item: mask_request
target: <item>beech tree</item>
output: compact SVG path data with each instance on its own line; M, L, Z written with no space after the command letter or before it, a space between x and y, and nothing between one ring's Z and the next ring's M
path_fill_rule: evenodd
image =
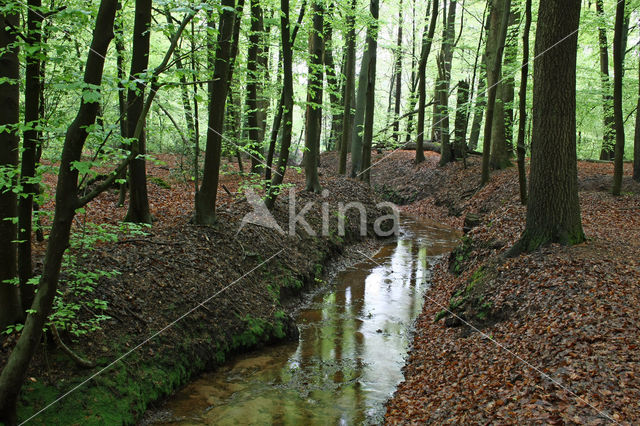
M346 40L345 53L346 57L345 66L345 85L343 110L342 125L342 134L340 146L340 153L338 174L346 174L346 167L347 153L352 133L351 122L352 114L352 110L351 106L353 101L352 94L355 88L355 16L356 0L352 0L349 13L346 19Z
M309 57L306 112L305 153L305 168L306 190L317 193L321 191L318 174L318 163L321 131L323 84L323 46L322 35L324 24L323 15L324 11L321 0L315 0L312 5L313 15L313 27L309 35Z
M614 171L612 194L616 195L620 195L623 176L623 163L625 140L624 118L623 115L622 97L624 66L624 59L626 47L626 34L627 30L626 7L626 0L618 0L616 8L616 15L614 41L614 93L613 97L614 107L615 138Z
M135 7L135 15L130 82L131 86L127 93L126 137L131 139L131 151L133 157L129 166L130 181L129 204L125 221L140 223L151 223L151 217L147 192L146 169L146 161L144 157L146 153L146 131L142 132L138 139L134 137L135 128L142 114L146 82L146 73L149 66L150 32L152 0L136 0Z
M531 166L528 204L525 229L520 239L512 249L510 254L516 254L522 251L532 251L543 245L554 242L566 245L578 244L585 240L581 219L578 190L576 142L576 73L577 39L581 4L581 0L541 0L536 31L533 101L533 129L531 147Z
M523 205L527 205L527 196L525 158L526 154L525 139L525 134L527 119L527 91L529 71L529 35L531 26L532 14L532 0L525 0L525 23L522 36L523 40L523 55L521 71L521 79L519 93L519 121L517 137L517 160L519 181L520 199Z
M241 11L245 0L239 0L237 7L235 0L222 0L223 11L220 19L212 81L209 85L209 118L204 166L201 186L195 196L195 222L199 224L208 225L214 224L216 220L215 210L222 150L222 137L226 103L231 78L230 71L232 56L233 37L237 11Z
M43 269L36 294L19 339L9 356L0 376L0 421L9 424L16 423L16 402L30 361L40 341L43 327L51 309L56 291L63 255L68 245L71 226L76 210L84 205L97 195L96 190L104 190L105 186L101 186L82 198L78 198L78 170L72 165L80 159L90 126L94 124L99 110L99 102L92 96L82 96L77 116L68 128L65 139L56 191L55 213L45 255ZM113 35L113 28L117 4L117 0L101 0L84 74L84 94L89 94L101 85L106 52ZM11 36L2 31L2 43L10 44ZM111 185L118 174L113 174L105 184ZM2 63L8 59L3 55ZM2 108L6 107L6 102L2 102ZM6 29L6 25L1 26Z
M599 55L600 63L600 71L603 113L603 136L600 160L612 160L614 155L615 133L615 126L613 100L611 89L609 70L609 59L607 35L607 30L605 21L603 0L595 0L595 6L599 20L598 25Z
M19 110L19 81L20 77L17 38L17 30L19 19L18 11L7 8L0 15L0 88L0 156L0 169L5 180L15 183L18 167L19 149L19 140L18 127L20 115ZM16 192L2 188L0 195L0 329L2 330L10 323L16 322L22 318L22 312L18 285L8 282L16 277L16 247L17 227L12 218L17 217L17 197ZM0 422L2 419L2 401L0 393Z
M418 86L418 113L417 124L416 153L415 162L419 163L424 161L424 144L426 100L426 65L431 48L437 22L438 11L439 9L437 0L431 0L433 7L431 11L431 20L427 30L426 26L423 34L422 45L417 74ZM428 6L426 11L429 11Z

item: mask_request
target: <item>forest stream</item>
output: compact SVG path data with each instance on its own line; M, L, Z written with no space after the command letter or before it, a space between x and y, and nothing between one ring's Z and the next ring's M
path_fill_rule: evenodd
M300 333L299 342L269 347L238 357L215 371L204 375L175 394L150 418L163 419L152 424L358 424L379 423L384 413L384 405L402 379L402 369L411 340L411 327L422 308L424 292L430 287L431 265L440 256L452 250L459 240L459 233L435 223L403 217L398 240L384 246L371 258L363 257L364 261L338 273L333 284L324 291L313 296L296 317Z

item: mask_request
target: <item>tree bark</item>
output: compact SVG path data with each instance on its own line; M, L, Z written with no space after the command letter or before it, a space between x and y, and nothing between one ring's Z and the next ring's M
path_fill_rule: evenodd
M341 100L340 88L342 77L337 75L333 52L333 25L329 19L324 19L324 47L323 62L325 66L328 92L331 109L331 129L327 146L328 151L337 148L337 141L341 132L342 121ZM333 13L333 2L329 7L329 18Z
M359 175L360 179L368 184L370 183L371 153L373 134L373 128L375 109L375 82L376 78L377 44L379 8L379 0L371 0L370 5L370 11L373 20L369 25L367 33L367 47L369 62L367 69L366 92L366 100L362 149L362 168Z
M281 109L283 119L281 148L277 168L267 192L265 203L268 209L273 209L277 197L286 172L292 136L293 102L293 58L292 41L293 37L290 33L289 8L289 0L281 0L281 53L283 68L283 85ZM300 15L302 16L305 5L303 3Z
M219 24L218 41L216 49L212 82L209 85L209 118L202 184L196 194L195 201L195 223L202 225L213 225L216 221L215 209L222 149L222 137L227 97L230 84L230 78L229 71L233 58L231 58L235 18L236 13L234 0L223 0L222 4L224 8Z
M323 7L319 0L315 0L312 5L313 17L313 27L309 35L309 57L307 95L305 143L305 172L306 190L317 193L321 192L318 174L318 164L321 130L323 91L323 73L322 69L323 59L323 46L322 35L324 24Z
M614 170L612 194L616 195L620 195L622 185L623 173L623 163L625 140L624 121L622 99L624 64L625 46L627 26L625 22L625 14L626 0L618 0L616 10L616 15L613 52L614 66L614 94L613 98L614 106L615 138L615 147Z
M487 100L486 115L484 133L482 167L481 184L486 184L489 180L489 172L492 131L498 83L502 67L502 59L508 24L508 19L511 0L493 0L489 18L489 32L487 38L486 58L487 62Z
M402 0L400 0L399 5L398 28L398 32L396 48L395 79L395 92L394 117L392 138L396 145L399 141L399 120L401 109L402 81L402 73L403 53L402 49L403 37L403 7Z
M521 204L526 205L527 201L526 173L525 160L526 151L525 142L525 136L527 117L527 92L529 69L529 36L532 18L532 0L526 0L525 9L525 24L522 37L523 41L523 55L521 71L521 79L519 93L519 121L517 141L517 159L520 195Z
M368 43L367 43L362 57L359 75L356 99L355 120L351 143L351 170L350 177L355 178L357 177L362 168L362 149L364 126L364 120L366 105L366 96L368 73L368 68L370 60L370 54L368 50ZM367 41L370 35L367 32ZM369 31L370 27L366 30Z
M346 174L346 163L348 150L352 136L352 128L351 123L353 98L352 97L355 87L355 46L356 42L355 27L355 18L356 0L352 0L350 9L346 19L347 34L346 35L346 58L344 74L345 74L345 88L342 123L342 131L340 147L340 151L339 168L338 173L342 175Z
M426 105L426 65L431 48L437 22L438 8L438 0L432 0L431 18L428 29L423 35L421 53L419 62L417 75L418 83L418 114L417 123L416 152L415 163L419 163L425 161L424 150L425 117Z
M127 115L127 137L132 138L137 124L142 114L146 86L145 77L149 62L151 12L152 0L136 0L131 69L130 74L130 82L137 81L134 88L129 89L127 97L128 110ZM130 178L129 207L124 221L138 223L151 223L152 219L149 208L146 177L146 161L143 157L146 153L146 134L144 130L140 137L131 141L131 150L134 156L129 166Z
M484 54L480 64L480 68L478 85L474 108L474 115L471 128L469 143L469 149L474 150L477 148L482 124L482 121L487 100L486 93L486 60Z
M469 83L466 81L460 81L458 84L458 90L456 106L456 115L454 127L454 152L455 158L465 158L467 150L466 137L468 114L467 114L469 98Z
M639 72L638 76L639 88L637 105L636 112L635 132L634 139L634 151L633 174L633 179L640 182L640 60L639 63Z
M27 15L27 44L33 49L32 53L26 52L24 114L25 127L21 168L21 182L25 195L18 200L18 274L22 307L25 312L31 306L35 292L35 287L26 283L32 276L32 227L33 197L38 192L37 184L33 181L36 171L38 147L41 143L40 133L37 129L41 118L42 79L41 56L43 52L42 45L42 28L43 16L41 10L41 0L29 0Z
M83 97L80 101L78 114L67 130L64 143L56 192L55 211L44 260L43 269L38 288L32 307L33 311L28 315L19 340L10 354L0 376L0 421L10 425L16 423L15 405L30 361L40 342L43 326L49 314L56 291L63 254L67 248L72 221L79 203L77 194L78 172L72 165L81 158L82 150L88 134L88 130L95 122L99 107L99 102L87 103ZM108 46L113 36L113 27L117 4L117 0L102 0L98 12L93 38L89 52L84 75L85 90L91 91L101 84L104 64Z
M577 39L581 0L540 0L535 49L536 60L534 71L532 155L530 177L530 196L527 210L526 227L519 241L509 253L513 255L523 251L532 251L543 245L554 242L566 245L577 244L585 240L581 220L578 190L576 144L576 73Z
M455 160L453 149L450 143L450 133L448 104L451 79L451 73L455 32L455 22L457 1L454 0L449 2L449 7L444 35L441 52L440 74L438 83L435 85L438 92L439 101L434 104L434 107L437 112L436 117L441 136L442 151L439 165L443 166L450 162Z
M276 108L272 125L265 172L265 181L270 182L272 178L272 164L279 132L281 127L283 127L282 122L284 112L285 102L284 84L283 86L280 98ZM303 0L300 9L297 22L292 32L290 30L290 39L288 43L291 47L295 42L296 36L306 10L306 0ZM283 58L281 62L285 62ZM282 59L282 54L279 55Z
M248 39L249 43L247 63L247 95L246 93L248 131L249 135L249 151L251 154L251 169L252 173L259 173L259 169L261 153L262 137L264 135L262 131L262 123L264 122L266 113L262 108L265 105L259 105L259 98L261 95L261 80L264 75L263 70L259 66L259 57L263 55L263 40L264 35L263 14L262 8L258 0L251 0L251 26Z
M609 70L609 63L607 33L604 14L603 0L595 0L596 10L599 20L598 27L600 58L600 69L601 85L603 104L603 138L600 156L600 160L614 160L615 131L615 125L613 99L611 93L611 88Z
M0 195L0 331L4 330L7 325L22 319L22 309L21 304L19 286L4 281L16 278L17 270L16 266L17 254L16 249L17 227L13 220L17 215L17 195L11 189L17 181L13 172L17 170L19 158L19 136L18 132L20 100L19 83L20 75L18 54L19 50L16 31L19 25L18 12L9 10L0 14L0 126L7 126L0 134L0 167L5 170L11 181L9 187L1 188Z

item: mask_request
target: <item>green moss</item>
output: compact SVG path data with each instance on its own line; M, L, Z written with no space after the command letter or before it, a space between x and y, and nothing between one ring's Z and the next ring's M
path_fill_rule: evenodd
M170 184L161 178L155 176L151 176L150 178L149 176L149 181L162 188L167 189L171 189L171 184Z

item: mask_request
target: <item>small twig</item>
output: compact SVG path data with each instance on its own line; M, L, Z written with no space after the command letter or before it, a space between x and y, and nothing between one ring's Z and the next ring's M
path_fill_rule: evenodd
M125 240L121 240L117 241L117 244L138 243L147 243L159 245L181 245L184 243L180 242L166 242L156 241L145 239L127 239Z

